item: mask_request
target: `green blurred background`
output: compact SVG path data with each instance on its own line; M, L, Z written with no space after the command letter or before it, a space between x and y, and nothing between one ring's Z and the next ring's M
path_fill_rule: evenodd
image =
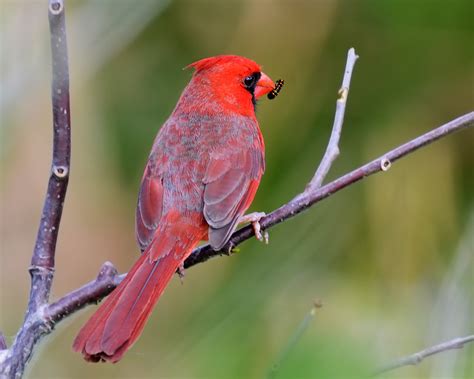
M101 264L108 259L125 272L139 253L134 240L134 210L140 177L155 134L169 114L192 73L181 69L198 58L225 53L240 54L256 60L273 79L284 78L287 84L278 99L259 103L258 116L266 143L267 170L251 210L269 212L300 192L313 174L327 143L348 48L353 46L361 57L356 65L341 143L342 153L330 174L331 179L410 139L474 108L473 0L241 1L84 0L67 2L67 22L70 59L73 142L72 174L57 249L57 270L52 296L54 300L95 277ZM175 278L158 305L140 340L118 365L87 365L71 348L72 339L95 306L62 322L39 348L28 372L29 378L264 378L317 298L324 303L300 339L281 362L273 378L359 378L378 365L446 339L473 333L474 201L474 131L468 130L440 141L396 163L389 172L371 177L333 196L303 214L270 230L270 246L248 240L236 256L219 258L188 270L183 285ZM50 59L46 1L0 0L1 83L1 203L0 327L10 344L24 314L29 285L28 267L47 182L51 150ZM474 378L474 345L462 349L430 358L418 366L403 368L384 376L388 378Z

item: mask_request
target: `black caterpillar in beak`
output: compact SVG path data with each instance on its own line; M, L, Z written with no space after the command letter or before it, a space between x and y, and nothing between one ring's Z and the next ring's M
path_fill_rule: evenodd
M267 98L271 100L277 97L282 88L284 84L284 80L282 79L278 79L276 82L275 87L272 91L267 94Z

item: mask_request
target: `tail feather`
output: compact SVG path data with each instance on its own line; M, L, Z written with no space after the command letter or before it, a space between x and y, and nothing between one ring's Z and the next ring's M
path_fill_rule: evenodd
M186 247L176 245L166 254L155 260L150 258L157 253L153 251L144 252L120 285L113 291L87 323L83 327L73 343L73 350L82 353L85 359L92 362L103 361L117 362L138 338L142 331L146 322L163 291L180 264L190 253L198 241L189 241Z
M129 345L134 342L141 332L144 325L138 330L139 324L139 320L148 318L155 304L178 267L180 263L171 257L167 256L155 262L150 262L147 256L143 263L134 275L134 277L124 290L120 297L119 301L105 323L102 340L102 350L109 355L115 353L117 346L121 346L125 344ZM169 263L166 260L170 261L170 257L174 261Z
M84 352L84 356L87 361L96 362L103 359L99 354L101 351L101 340L104 326L107 319L110 315L121 294L130 280L128 275L122 282L119 287L114 290L106 299L99 308L82 328L76 337L73 344L73 349L78 352ZM85 353L87 351L87 356Z

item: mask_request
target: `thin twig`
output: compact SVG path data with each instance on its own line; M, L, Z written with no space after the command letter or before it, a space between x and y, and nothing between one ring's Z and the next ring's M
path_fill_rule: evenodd
M469 335L469 336L457 338L447 341L441 343L427 348L423 350L410 355L399 359L380 368L375 371L373 375L376 376L388 371L390 371L400 367L411 365L416 365L420 363L423 359L436 354L450 350L463 348L465 344L474 341L474 335Z
M322 303L318 300L315 300L311 309L307 313L295 331L290 337L288 341L283 348L277 358L275 362L272 366L268 372L267 377L269 379L273 378L277 372L282 363L297 343L299 341L310 324L310 323L316 314L316 310L322 307Z
M28 306L24 321L10 349L0 359L0 378L17 378L22 376L26 365L32 355L34 347L42 336L50 332L51 328L43 322L42 312L49 299L54 273L56 242L68 183L70 168L70 149L71 145L70 130L69 85L68 60L64 8L63 0L50 0L48 10L51 40L52 62L52 100L53 122L53 154L50 177L35 245L30 266L31 284Z
M355 63L359 57L351 47L348 52L347 60L343 78L342 85L338 92L338 98L336 104L336 111L331 135L325 153L317 170L314 176L309 183L306 190L309 191L319 188L322 184L330 169L332 164L337 158L340 152L339 148L339 144L344 118L345 110L347 102L352 74Z

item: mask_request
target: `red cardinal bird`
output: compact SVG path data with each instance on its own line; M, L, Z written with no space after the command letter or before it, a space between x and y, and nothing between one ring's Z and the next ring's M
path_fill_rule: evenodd
M157 135L143 175L136 213L136 235L142 254L119 286L114 290L80 331L73 344L73 350L82 353L87 361L119 361L140 335L153 308L173 275L201 240L208 239L212 247L217 250L224 246L253 200L264 170L264 143L255 114L256 99L272 91L276 86L254 61L242 57L228 55L203 59L190 65L196 70L190 82L183 92L174 110Z

